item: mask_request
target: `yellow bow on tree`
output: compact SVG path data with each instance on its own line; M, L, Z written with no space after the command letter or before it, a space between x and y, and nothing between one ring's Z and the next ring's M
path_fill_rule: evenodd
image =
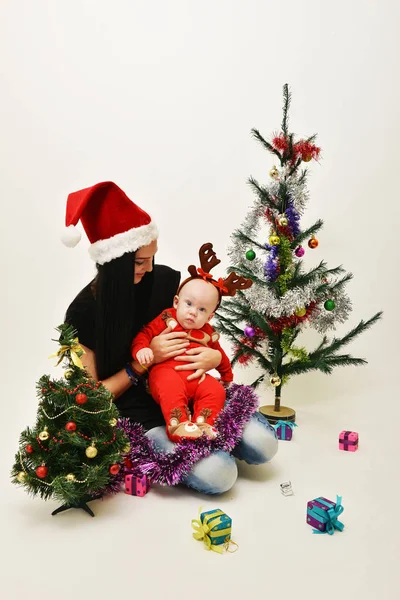
M84 369L83 363L80 358L85 352L81 346L80 346L78 338L74 338L72 345L62 345L56 353L53 354L48 358L59 357L59 359L56 365L57 367L65 357L70 358L77 368Z

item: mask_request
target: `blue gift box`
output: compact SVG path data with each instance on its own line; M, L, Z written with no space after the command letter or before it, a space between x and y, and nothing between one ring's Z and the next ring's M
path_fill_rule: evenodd
M212 545L218 545L226 543L231 537L232 519L221 510L219 509L216 509L207 511L200 514L200 519L201 523L208 526L210 530L207 535L209 536Z

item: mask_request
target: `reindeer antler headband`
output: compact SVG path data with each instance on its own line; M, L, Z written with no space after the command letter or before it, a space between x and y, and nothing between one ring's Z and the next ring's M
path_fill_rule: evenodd
M250 288L254 281L238 276L234 271L226 278L214 279L210 271L221 262L217 257L213 247L212 243L205 243L200 247L199 254L201 267L196 268L193 264L188 267L190 277L183 281L179 287L178 293L189 280L200 278L214 285L217 289L221 298L223 296L234 296L237 290L242 290Z

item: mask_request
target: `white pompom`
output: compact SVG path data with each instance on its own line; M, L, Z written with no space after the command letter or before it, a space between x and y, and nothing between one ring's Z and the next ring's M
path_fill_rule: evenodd
M71 248L75 247L79 242L81 238L81 232L73 225L68 226L70 227L65 228L61 236L61 240L64 245Z

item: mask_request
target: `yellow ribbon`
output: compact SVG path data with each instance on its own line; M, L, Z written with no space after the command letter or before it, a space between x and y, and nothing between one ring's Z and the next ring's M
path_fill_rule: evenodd
M224 544L216 545L211 543L211 536L218 537L222 535L230 533L230 529L216 531L210 535L211 529L207 522L215 514L223 514L222 511L217 511L211 515L207 515L207 517L202 524L200 517L202 507L199 508L199 519L192 519L191 523L192 527L195 531L192 535L198 541L203 541L207 550L211 550L223 554L224 549L229 552L235 552L238 548L233 551L229 550L229 545L233 544L238 547L236 543L229 539L229 536L226 537ZM220 517L212 520L212 527L220 525L222 521Z
M85 369L80 358L85 352L79 344L78 338L75 338L72 345L64 345L60 347L58 351L50 356L49 358L60 357L56 365L57 366L61 363L65 356L69 353L71 359L75 366L81 369Z

